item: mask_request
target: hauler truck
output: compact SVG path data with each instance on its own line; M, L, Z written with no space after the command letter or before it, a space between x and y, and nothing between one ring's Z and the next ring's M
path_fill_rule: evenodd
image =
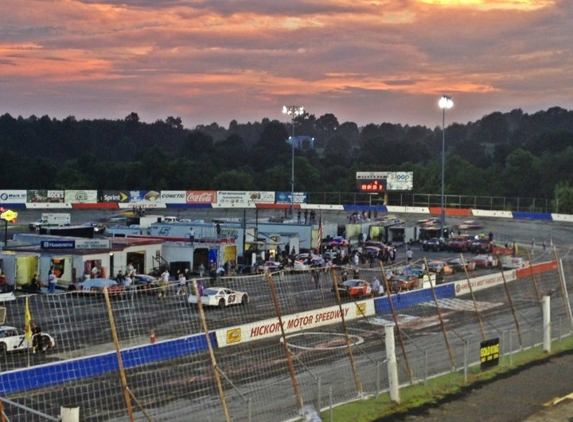
M41 218L29 224L29 230L38 230L43 227L58 227L70 225L71 221L71 217L70 213L42 213Z

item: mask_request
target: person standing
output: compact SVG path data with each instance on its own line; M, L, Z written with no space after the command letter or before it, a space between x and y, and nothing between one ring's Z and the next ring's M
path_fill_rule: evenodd
M195 233L193 227L191 227L189 233L189 241L192 246L193 246L195 238Z
M373 277L371 285L373 296L375 297L379 296L380 292L380 281L375 277Z
M201 278L203 278L205 270L205 267L203 263L201 263L198 268L199 274Z
M54 270L52 269L50 272L48 279L49 291L49 293L55 293L57 282L57 277L55 274Z
M35 353L37 348L42 345L40 345L40 343L42 331L40 326L35 322L32 322L31 330L32 338L32 353Z
M407 262L410 263L412 260L413 256L413 252L410 247L409 249L408 247L406 254L407 258Z
M187 284L187 280L184 273L182 272L181 272L178 280L179 284L178 289L176 294L178 295L181 294L186 294L187 290L186 288Z
M127 293L131 294L132 296L135 290L135 286L133 284L133 280L130 276L129 274L123 277L123 285Z
M129 262L126 273L128 275L131 277L133 277L135 274L135 269L132 262Z
M168 268L166 268L161 275L159 283L160 289L159 297L163 297L163 298L167 297L168 291L169 279L170 275L167 269Z

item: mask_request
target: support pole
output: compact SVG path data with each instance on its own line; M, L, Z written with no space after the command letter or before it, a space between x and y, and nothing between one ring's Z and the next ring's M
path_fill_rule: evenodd
M395 350L394 329L394 325L388 323L385 327L386 349L389 384L390 397L392 401L396 403L400 403L399 390L399 386L397 364L397 360Z
M551 318L550 297L545 295L543 298L543 348L544 352L551 353Z

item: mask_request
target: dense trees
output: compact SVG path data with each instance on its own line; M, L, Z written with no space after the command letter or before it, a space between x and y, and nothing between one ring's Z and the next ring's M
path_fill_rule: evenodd
M214 123L185 130L180 117L169 116L152 124L142 123L137 113L132 112L122 120L77 120L73 115L59 121L48 116L13 117L9 114L0 115L0 142L3 147L0 174L4 189L163 189L290 190L292 148L286 141L292 133L292 122L264 119L260 122L242 124L234 120L225 128ZM573 212L573 112L557 107L529 115L517 109L505 114L495 112L467 125L455 124L447 127L446 158L446 194L455 195L532 197L549 199L555 211ZM314 138L314 147L295 148L295 186L298 191L354 192L356 171L414 171L414 192L434 194L440 193L442 129L384 123L367 125L361 129L353 122L340 122L332 113L317 117L307 113L295 119L295 134Z

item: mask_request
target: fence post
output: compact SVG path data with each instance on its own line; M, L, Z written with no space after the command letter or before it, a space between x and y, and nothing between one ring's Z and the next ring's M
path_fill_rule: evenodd
M543 299L543 350L548 353L552 352L551 351L551 319L550 296L544 296Z
M399 393L397 362L395 350L394 331L394 326L390 324L385 325L386 352L388 364L388 373L389 383L390 397L392 401L398 403L400 402Z
M79 422L80 420L79 416L80 414L80 410L79 406L64 405L66 406L60 406L60 413L61 421L64 422Z

